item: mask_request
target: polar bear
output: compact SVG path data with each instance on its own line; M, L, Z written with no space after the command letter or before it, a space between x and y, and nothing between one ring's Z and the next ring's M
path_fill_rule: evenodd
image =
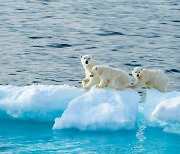
M100 83L97 85L96 86L96 87L101 88L109 87L110 88L114 88L118 90L122 90L126 88L130 85L130 78L128 74L124 71L120 69L118 69L103 65L97 65L92 68L90 76L91 78L97 75L100 79Z
M101 79L97 76L94 76L92 79L92 77L90 78L91 69L96 65L100 65L100 62L99 62L94 59L95 58L89 55L84 55L82 56L81 57L81 62L83 66L83 67L85 70L85 77L82 81L82 87L86 89L89 89L95 85L99 84L100 80Z
M158 69L143 69L139 67L136 67L132 69L132 74L135 79L136 79L136 83L132 85L128 86L131 88L135 89L143 86L146 85L147 88L154 88L162 92L166 92L167 90L168 82L168 78L166 74L162 71Z

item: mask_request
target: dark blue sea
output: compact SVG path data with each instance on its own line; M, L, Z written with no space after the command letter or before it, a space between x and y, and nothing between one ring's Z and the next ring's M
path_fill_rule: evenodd
M41 118L42 120L34 120L34 117L41 112L41 107L31 113L31 116L24 113L23 108L17 109L19 113L11 112L14 107L11 103L12 100L17 103L16 109L23 104L18 104L20 98L12 94L29 89L29 87L43 85L48 89L52 86L67 85L81 88L81 81L85 75L84 70L80 61L80 56L86 54L92 55L101 63L125 70L130 74L133 67L140 67L150 69L163 69L169 78L169 82L168 91L180 91L180 0L174 0L79 0L75 1L71 0L5 0L0 3L0 110L0 153L129 153L149 153L158 154L164 153L171 154L180 152L180 138L179 133L171 133L163 131L161 127L154 127L148 126L142 116L137 120L135 129L131 130L103 131L94 131L73 129L53 130L54 119L50 119L44 120L46 116ZM39 103L43 99L44 95L33 98L33 102ZM30 98L24 97L31 93L29 90L26 95L23 95L23 102L29 102ZM143 89L138 92L144 97L146 91ZM142 100L139 104L143 107L145 102ZM55 95L51 100L57 102ZM32 110L37 108L33 106ZM8 106L4 105L6 102Z

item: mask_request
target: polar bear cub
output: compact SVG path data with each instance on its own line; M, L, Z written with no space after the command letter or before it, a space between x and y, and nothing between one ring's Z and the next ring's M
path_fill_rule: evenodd
M94 78L90 78L90 74L92 69L95 65L100 65L100 62L96 61L91 55L85 55L81 56L81 62L85 71L85 77L82 81L82 87L86 89L89 89L95 85L99 84L100 80L101 79L97 76L92 77Z
M124 71L120 69L116 69L108 66L101 65L97 65L93 67L91 71L90 77L92 78L97 75L100 79L100 83L97 85L96 86L96 87L100 88L111 87L109 88L114 88L120 90L122 90L126 88L130 85L130 78L128 74Z
M139 67L136 67L132 69L132 74L135 79L136 79L136 83L128 87L135 89L143 86L146 85L147 88L154 88L162 92L166 92L167 90L168 82L168 78L166 74L162 71L158 69L143 69Z

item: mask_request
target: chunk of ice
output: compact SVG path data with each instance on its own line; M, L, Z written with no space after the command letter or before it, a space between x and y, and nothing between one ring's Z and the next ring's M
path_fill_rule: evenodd
M55 129L76 128L82 130L108 130L127 129L131 129L135 127L135 121L136 123L138 105L140 98L139 94L135 91L131 89L127 89L122 91L119 91L111 89L99 89L93 88L88 92L71 101L68 107L64 112L60 118L55 118L55 123L53 127Z

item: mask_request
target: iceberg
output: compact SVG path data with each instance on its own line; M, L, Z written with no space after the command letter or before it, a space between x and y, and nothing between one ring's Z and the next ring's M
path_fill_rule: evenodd
M35 85L20 87L16 86L12 86L8 85L10 86L0 86L0 118L16 118L25 120L30 119L36 120L53 121L56 117L61 116L62 112L67 108L70 101L77 97L81 95L85 92L84 90L73 87L66 85Z
M127 129L131 129L135 128L135 125L137 117L138 104L140 100L140 95L134 90L130 89L126 89L122 91L119 91L111 89L102 89L92 88L91 90L81 96L78 97L70 102L68 107L64 112L61 117L55 119L55 123L53 127L53 129L64 129L73 128L83 130L94 130L92 131L101 130L110 130Z
M180 134L180 92L176 91L164 93L158 91L154 89L151 89L147 91L147 93L144 110L144 114L149 126L156 126L161 127L167 132L173 132L177 133L178 131Z

